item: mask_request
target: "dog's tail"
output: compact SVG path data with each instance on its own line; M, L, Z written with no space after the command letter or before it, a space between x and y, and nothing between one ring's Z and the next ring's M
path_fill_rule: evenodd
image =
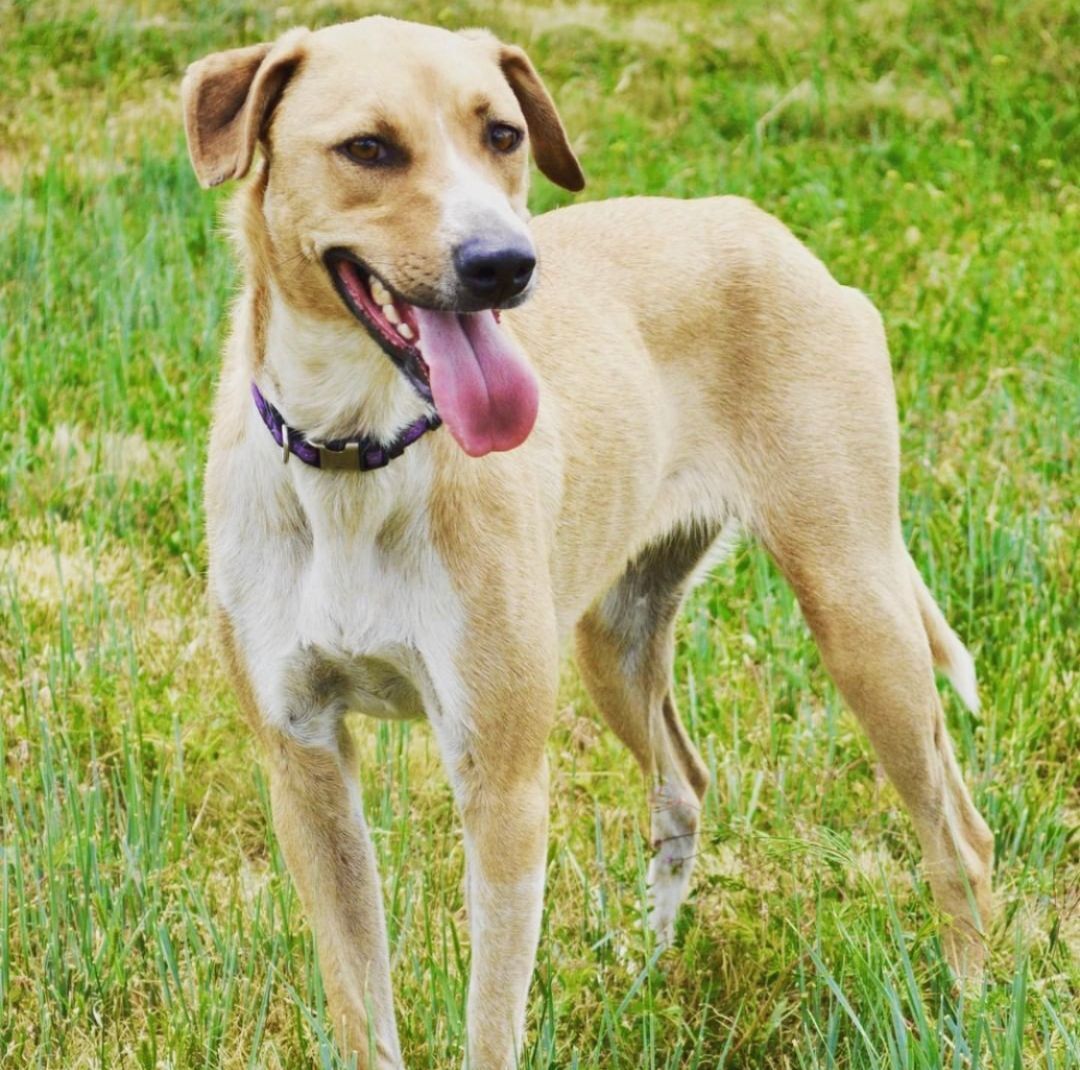
M934 664L948 679L967 708L973 712L978 712L979 700L974 659L948 623L934 599L914 563L909 557L914 589L920 614L929 642Z

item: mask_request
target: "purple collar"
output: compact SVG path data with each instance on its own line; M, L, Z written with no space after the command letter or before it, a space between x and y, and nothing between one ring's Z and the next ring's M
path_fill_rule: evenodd
M436 413L422 417L403 429L389 445L382 445L373 438L362 436L319 443L311 441L301 432L287 424L279 411L262 394L252 381L251 390L257 410L282 452L283 463L287 463L290 453L309 466L325 469L367 471L384 467L427 432L438 428L442 421Z

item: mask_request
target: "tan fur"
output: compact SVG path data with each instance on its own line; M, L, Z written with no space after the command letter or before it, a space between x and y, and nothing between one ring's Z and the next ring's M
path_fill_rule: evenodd
M506 1070L517 1058L540 920L547 819L546 740L554 714L560 652L573 635L583 675L598 707L652 781L654 928L667 941L688 883L707 771L677 716L670 681L674 623L681 600L713 548L736 526L762 539L793 586L831 674L867 731L913 817L936 899L951 918L949 949L956 963L976 961L990 909L991 836L971 803L952 753L932 672L936 662L974 702L970 660L918 576L903 543L898 514L898 437L890 365L880 318L864 296L843 286L778 222L737 197L690 201L640 198L579 205L532 221L542 272L530 301L502 316L541 380L540 417L518 450L471 460L444 431L427 436L380 473L335 473L284 464L250 405L251 379L311 436L392 435L424 404L340 301L321 259L328 247L355 247L397 292L418 303L442 300L451 268L448 190L522 226L528 175L524 154L494 158L477 134L484 115L526 124L541 170L572 189L582 176L552 102L524 54L479 32L460 35L385 19L368 19L201 60L185 78L184 103L193 163L204 183L246 172L259 139L266 158L238 198L235 227L245 273L217 401L207 477L210 583L225 660L270 766L275 827L314 929L334 1023L363 1066L400 1067L378 885L341 717L347 707L382 716L426 716L442 750L464 821L473 952L467 1053L472 1070ZM363 171L333 147L371 130L408 145L408 167Z

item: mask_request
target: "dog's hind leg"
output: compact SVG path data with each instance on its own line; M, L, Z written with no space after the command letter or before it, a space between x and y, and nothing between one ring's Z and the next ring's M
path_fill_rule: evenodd
M841 526L830 521L828 539L820 530L808 540L805 525L793 539L793 525L785 525L785 537L770 539L770 548L793 585L828 670L865 729L887 773L908 808L924 854L924 868L938 906L952 919L944 935L947 957L961 975L971 973L983 959L982 934L990 920L993 837L972 802L955 758L933 672L933 656L946 641L961 646L951 631L928 635L924 603L930 598L920 580L913 584L911 564L897 528L890 550L843 542ZM964 650L963 668L941 657L942 669L970 673L970 660ZM935 604L933 617L945 623ZM816 547L829 546L823 556ZM972 676L968 696L974 695Z
M982 935L990 919L993 837L974 806L956 762L934 676L935 661L971 706L977 701L972 661L915 571L904 542L898 511L898 446L888 360L879 326L823 343L851 365L846 376L808 377L802 384L800 420L779 418L791 405L759 405L757 440L775 442L775 449L751 454L758 497L753 525L793 588L831 676L858 718L910 814L923 851L925 871L938 904L953 920L945 933L946 954L962 973L983 957ZM835 322L853 331L852 321L838 315Z
M651 836L654 852L648 875L651 901L650 924L662 945L672 942L677 909L687 894L697 846L701 803L708 784L708 771L686 732L674 704L671 682L675 621L691 578L720 532L719 524L696 523L676 529L640 553L613 587L580 619L576 639L577 657L586 686L608 724L633 753L650 783Z

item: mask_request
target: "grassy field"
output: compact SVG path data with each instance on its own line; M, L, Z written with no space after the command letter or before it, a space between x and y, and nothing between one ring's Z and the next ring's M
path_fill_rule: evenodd
M645 804L637 768L598 722L569 668L552 749L554 787L548 899L530 1019L531 1068L1080 1068L1080 616L1077 603L1080 265L1080 17L1070 0L824 3L498 3L408 0L394 12L455 27L482 24L528 47L556 94L591 183L585 195L742 193L782 217L844 281L864 289L885 313L904 428L903 511L911 551L980 666L984 712L973 717L949 694L947 716L977 801L996 835L997 922L984 986L957 999L943 973L933 913L909 822L824 673L790 594L760 549L746 545L693 597L680 629L677 684L681 704L714 774L697 877L674 952L656 961L642 936ZM206 52L375 10L369 4L203 0L135 4L12 0L0 6L0 916L0 1063L4 1068L344 1067L328 1036L311 939L269 829L266 784L207 635L200 488L209 406L234 272L218 221L225 194L198 191L182 142L176 88L185 64ZM462 902L462 850L451 798L427 729L357 724L362 783L390 915L397 1007L410 1068L458 1066L468 949ZM536 212L568 199L538 180Z

